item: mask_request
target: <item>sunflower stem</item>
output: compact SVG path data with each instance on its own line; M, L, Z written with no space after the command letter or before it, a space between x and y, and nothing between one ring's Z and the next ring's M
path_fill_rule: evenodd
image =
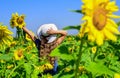
M17 30L17 38L20 39L20 29L17 27L16 26Z
M20 65L16 66L10 73L8 76L8 78L11 78L9 77L13 74L11 73L15 73L14 72L18 67L22 65L21 63Z
M20 42L23 38L23 33L21 29L22 28L17 27L17 37L19 41L20 39Z
M76 61L75 75L75 78L79 78L79 68L78 70L80 62L82 54L83 41L83 38L81 38L81 42L79 51L77 60Z

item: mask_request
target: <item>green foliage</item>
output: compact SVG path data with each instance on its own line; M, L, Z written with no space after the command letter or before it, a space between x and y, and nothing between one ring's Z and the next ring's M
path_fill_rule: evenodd
M8 61L12 60L13 54L14 53L10 53L8 54L4 54L0 56L0 60L3 60Z
M99 76L102 75L108 75L113 76L114 74L115 73L106 66L101 63L97 62L99 63L91 62L90 61L89 65L88 65L85 67L87 71L90 71L92 73L93 77Z
M81 26L79 25L75 26L67 26L62 29L65 30L75 29L79 31Z
M94 53L92 53L92 47L97 46L96 44L91 42L90 44L89 41L84 42L82 50L83 53L81 58L80 65L84 67L82 70L80 68L79 72L80 72L79 74L80 78L88 78L90 77L95 78L108 77L113 78L113 77L115 73L120 73L119 68L120 70L120 64L119 47L116 46L120 46L119 41L120 40L119 36L117 42L107 41L105 41L104 46L103 44L100 48L100 46L97 47L97 51L94 55ZM57 75L53 76L55 78L66 78L67 76L71 76L70 78L74 77L75 66L76 58L78 56L78 52L80 48L79 45L80 47L81 42L79 42L80 39L76 36L68 36L64 42L62 43L64 44L62 44L52 51L51 56L58 56L60 65L59 72ZM70 66L72 67L70 69L74 72L70 73L72 72L67 72L67 74L63 71L66 67ZM68 39L71 37L71 40ZM70 47L70 51L69 49Z
M82 10L71 10L71 12L81 13L82 15Z
M120 73L120 54L119 56L120 50L119 51L120 43L120 38L118 35L118 39L117 42L107 41L105 41L103 45L98 47L95 43L87 41L85 37L84 41L83 46L81 51L83 52L79 64L79 77L82 78L99 78L104 77L113 78L113 75L116 73ZM41 62L38 62L38 52L36 48L35 47L29 48L27 47L31 45L31 42L28 42L23 44L23 42L18 42L15 47L8 47L4 50L1 50L0 55L0 77L5 78L17 78L15 77L23 78L21 77L30 78L39 78L37 77L45 78L51 75L46 74L43 74L41 70L38 67L45 63ZM53 56L57 56L58 58L58 65L59 65L57 74L52 77L54 78L74 78L75 74L75 68L76 60L78 56L78 53L80 48L81 40L78 36L68 35L62 44L60 45L52 51L50 55ZM15 60L14 56L14 52L19 48L23 49L23 52L24 58L20 60ZM96 53L92 53L92 47L93 47L96 46L97 48ZM16 40L15 38L14 40Z
M50 77L57 78L75 78L75 74L77 65L75 64L78 64L78 69L77 74L79 77L80 78L113 78L113 77L115 73L119 73L120 75L120 36L118 35L117 34L118 37L117 42L109 41L111 40L106 40L102 46L97 46L96 43L88 41L87 38L87 33L85 36L83 40L84 41L82 44L81 38L75 35L68 35L65 39L62 44L61 44L57 47L51 52L50 56L56 56L58 59L58 73L52 76L49 73L45 74L43 73L43 69L42 69L39 67L46 63L46 61L39 61L38 52L37 48L34 45L33 47L33 42L29 41L27 41L24 39L22 38L25 38L25 33L20 29L18 33L20 34L17 36L21 38L20 39L16 38L12 39L17 43L15 45L9 46L5 46L5 48L0 50L0 78L52 78ZM75 25L77 26L67 26L64 28L62 29L66 30L75 29L79 31L81 26L79 25ZM16 61L14 51L15 53L18 49L24 51L17 56L21 57L21 55L25 56L19 60L17 60ZM75 10L72 12L82 13L81 10ZM95 47L96 47L96 52L92 52L92 48ZM118 24L119 26L119 21ZM82 49L81 47L82 45ZM79 61L78 59L79 57Z

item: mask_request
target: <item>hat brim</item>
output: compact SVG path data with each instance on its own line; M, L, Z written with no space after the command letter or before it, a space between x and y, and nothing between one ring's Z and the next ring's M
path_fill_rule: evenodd
M50 43L54 41L54 39L55 41L57 37L55 36L57 35L51 35L47 38L48 42L46 43Z

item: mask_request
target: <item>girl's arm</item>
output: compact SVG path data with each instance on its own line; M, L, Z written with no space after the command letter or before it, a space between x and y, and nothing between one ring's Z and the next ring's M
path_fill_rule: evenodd
M50 29L46 32L51 35L56 34L60 34L61 35L57 40L57 44L59 44L63 41L67 34L67 31L63 30L56 30Z
M35 41L36 37L35 38L34 34L31 33L33 32L29 31L25 26L21 28L25 31L23 32L25 32L29 35L32 40Z

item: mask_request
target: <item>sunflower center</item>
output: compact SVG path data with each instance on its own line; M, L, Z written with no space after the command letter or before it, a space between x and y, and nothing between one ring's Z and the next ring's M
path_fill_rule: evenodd
M22 52L19 52L18 55L18 57L21 57L22 56Z
M107 18L106 14L106 10L103 8L99 8L95 10L93 16L93 25L99 30L101 30L105 27Z
M17 20L18 25L19 24L22 24L23 22L23 20L20 16Z

